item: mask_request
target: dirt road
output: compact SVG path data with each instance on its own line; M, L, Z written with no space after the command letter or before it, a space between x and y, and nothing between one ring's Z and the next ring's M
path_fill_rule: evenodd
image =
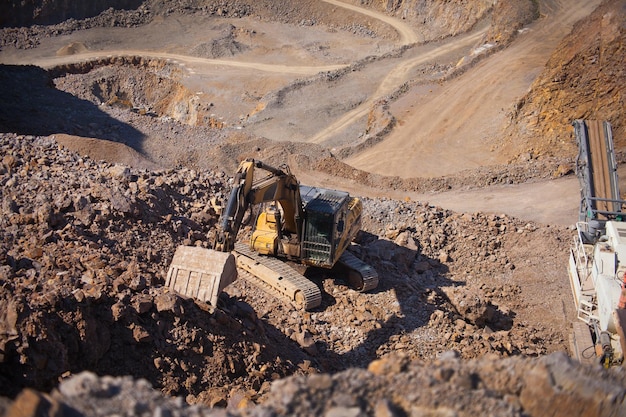
M571 29L575 22L591 13L600 4L599 0L554 1L550 0L540 2L541 19L524 30L513 44L506 49L493 55L459 77L441 87L433 86L432 92L425 94L409 93L411 100L401 101L391 108L393 113L400 115L399 126L383 142L345 161L352 166L372 172L403 177L434 177L448 175L465 169L507 162L507 156L493 151L497 147L499 135L516 100L526 92L560 41Z
M505 162L504 156L496 151L498 133L506 119L506 113L526 90L542 67L554 48L575 22L595 8L600 0L565 2L545 0L541 4L542 19L524 30L512 46L493 55L459 77L444 84L416 87L390 106L398 121L396 129L381 143L345 161L365 171L404 177L439 176L470 168ZM280 82L292 82L295 76L306 76L342 68L360 56L345 54L342 42L367 54L382 46L370 45L371 51L354 44L344 35L316 33L320 40L308 39L305 32L315 29L296 29L298 41L272 48L272 44L282 32L271 33L277 26L260 26L249 30L250 21L238 20L239 33L257 33L251 40L257 46L230 59L212 59L187 53L193 43L207 42L207 33L194 32L192 22L180 17L173 23L165 19L143 28L81 32L57 40L45 49L26 51L21 55L11 55L3 50L0 60L6 63L38 64L45 67L116 55L144 56L170 60L179 64L198 80L193 87L204 88L221 109L213 90L222 90L224 104L232 106L234 115L244 113L251 106L245 102L234 108L250 91L258 97L277 88ZM425 200L459 211L484 211L507 212L532 220L570 223L568 213L579 204L575 179L557 191L549 184L509 187L481 192L428 195L400 195L387 190L371 190L343 181L333 186L358 194ZM311 136L303 137L302 141L321 143L367 115L374 101L392 92L411 78L416 67L470 51L479 46L486 29L478 28L473 32L436 44L426 46L368 73L367 81L373 93L358 105L344 112ZM329 4L374 17L392 26L400 34L396 46L415 43L419 40L414 31L400 20L334 0L326 0ZM97 49L71 55L56 56L54 47L83 39ZM301 173L303 183L330 183L329 179L314 173ZM278 76L289 75L286 80L259 82L258 71ZM221 34L221 25L203 23L203 27ZM299 116L298 124L314 123L313 118ZM302 54L302 48L325 52L321 54ZM235 69L238 77L250 79L247 83L233 81ZM329 48L310 47L318 45L333 45ZM352 97L341 97L347 103Z
M418 42L419 38L412 27L397 19L384 14L335 0L323 0L324 2L372 17L390 25L397 31L400 37L400 45L409 45Z
M57 66L115 57L139 57L168 60L193 68L194 72L214 72L217 66L222 66L247 69L272 73L306 75L312 75L322 72L339 70L347 66L345 65L303 66L295 66L263 63L259 62L243 62L230 60L205 58L179 54L141 50L107 50L104 54L102 51L92 52L85 52L73 55L49 57L33 60L25 59L11 62L20 65L32 64L46 68L51 68Z
M511 185L501 185L475 190L458 190L435 193L420 193L368 187L345 179L299 169L293 172L303 184L316 184L323 187L345 190L355 195L372 198L390 198L400 200L410 200L424 202L460 213L489 213L498 215L507 214L523 220L553 225L572 226L578 219L578 209L580 200L579 180L573 175L553 180ZM620 178L625 178L626 169L619 171Z
M45 68L106 58L135 56L140 57L171 60L178 63L193 67L195 72L204 67L211 67L210 71L214 71L216 66L222 66L248 69L257 71L303 75L312 75L322 72L334 71L344 68L348 64L315 66L284 65L262 62L250 62L234 60L204 58L195 56L157 51L130 49L109 49L102 51L84 51L64 56L42 57L34 59L28 57L13 59L2 59L5 63L21 65L37 65ZM324 2L356 12L379 20L393 27L398 33L400 40L398 45L408 45L418 42L418 37L410 26L399 20L384 14L335 0L323 0Z
M410 79L409 71L417 66L428 62L432 62L456 49L462 50L469 49L479 41L486 31L486 28L457 38L431 51L425 53L417 57L405 60L393 69L383 78L374 94L369 97L370 98L354 109L346 113L340 118L321 131L306 141L313 143L323 143L334 135L350 126L357 120L367 115L370 111L373 103L398 89L404 83ZM365 152L364 155L370 154Z

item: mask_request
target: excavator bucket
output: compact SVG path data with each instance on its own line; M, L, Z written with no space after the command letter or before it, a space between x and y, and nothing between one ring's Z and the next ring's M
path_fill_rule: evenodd
M218 298L223 289L238 278L234 255L229 252L221 252L200 247L184 246L179 246L176 250L168 272L165 285L180 295L197 299L209 303L216 307Z

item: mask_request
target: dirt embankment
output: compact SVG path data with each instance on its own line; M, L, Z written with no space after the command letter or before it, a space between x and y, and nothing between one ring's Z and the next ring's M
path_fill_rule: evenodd
M572 132L571 122L576 119L608 120L612 125L616 149L623 151L626 147L626 51L626 25L626 5L621 0L607 0L588 18L576 24L571 33L561 43L547 63L544 70L533 83L529 92L518 101L505 134L507 139L501 148L512 156L519 155L574 156L577 151Z
M0 3L0 27L18 27L23 26L56 24L69 19L82 19L94 16L109 8L120 9L135 9L140 6L143 0L91 0L76 2L70 2L59 0L38 0L25 2L17 0L7 0Z
M399 18L413 23L414 27L419 27L420 34L424 40L432 40L437 38L457 35L469 30L485 17L491 16L490 28L485 41L505 45L517 35L517 30L539 17L538 5L537 1L527 0L508 2L476 1L459 3L445 2L434 0L396 0L392 1L380 0L371 2L371 6Z

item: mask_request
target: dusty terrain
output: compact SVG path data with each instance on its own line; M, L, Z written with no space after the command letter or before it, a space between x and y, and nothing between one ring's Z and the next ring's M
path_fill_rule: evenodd
M577 220L578 186L572 171L575 148L569 124L574 117L611 120L621 161L624 143L624 3L620 1L520 1L514 5L476 0L457 7L447 2L286 2L152 1L150 2L88 13L73 20L53 13L55 2L43 2L36 24L0 29L0 126L2 202L0 329L0 392L12 398L24 388L53 393L49 396L27 391L0 404L14 411L27 404L50 409L66 407L88 415L105 415L129 389L134 414L203 412L220 414L220 406L242 415L541 415L549 406L555 415L620 415L626 386L621 371L584 370L561 354L568 351L569 326L575 315L565 270L573 223ZM303 183L346 190L364 198L364 231L350 250L377 269L382 284L372 293L358 294L320 270L305 271L323 290L323 305L311 313L298 312L240 279L226 290L218 308L178 297L162 287L165 272L177 244L207 245L217 218L208 201L228 194L230 176L244 157L254 157L276 165L287 162ZM145 379L161 393L218 409L190 409L182 402L158 400L145 384L128 379L79 375L80 371ZM93 396L112 400L107 404L89 404Z

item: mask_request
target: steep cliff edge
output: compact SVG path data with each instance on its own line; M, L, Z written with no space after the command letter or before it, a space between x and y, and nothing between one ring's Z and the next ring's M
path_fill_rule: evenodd
M572 33L563 40L531 87L530 91L518 101L506 131L507 140L504 147L509 149L512 158L522 153L527 154L557 156L574 156L577 151L570 122L575 119L592 119L607 120L612 123L616 149L623 149L626 145L626 126L624 122L626 115L626 51L626 25L626 3L620 0L607 0L591 16L575 25Z

